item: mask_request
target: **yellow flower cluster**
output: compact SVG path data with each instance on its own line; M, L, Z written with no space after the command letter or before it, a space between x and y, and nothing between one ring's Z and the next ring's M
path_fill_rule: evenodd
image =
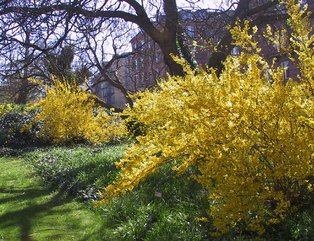
M56 143L68 142L72 141L85 139L93 143L98 143L108 141L126 134L126 129L124 125L118 117L113 115L110 115L100 107L97 107L94 100L94 96L81 89L81 87L71 85L67 82L54 79L52 87L47 87L45 98L42 98L38 103L34 104L40 108L40 112L35 116L35 122L44 123L39 134Z
M15 106L16 105L12 104L2 103L4 104L0 104L0 117L6 114L7 113L8 113L14 110Z
M29 113L32 109L32 105L30 104L24 105L20 105L12 103L1 103L0 106L0 117L1 117L11 112L19 112L25 114Z
M131 190L147 177L167 162L171 162L179 173L192 172L193 177L208 190L208 198L213 202L208 212L213 218L218 235L224 233L239 223L245 223L249 229L263 233L265 225L280 222L290 210L300 204L301 197L304 193L313 191L314 129L314 94L313 90L314 80L314 37L308 35L312 30L307 18L293 0L288 0L288 6L291 26L294 32L291 37L291 48L298 57L301 74L296 81L290 80L285 85L283 81L284 71L281 67L271 66L262 58L258 45L248 33L248 23L242 28L238 26L231 30L235 43L244 51L238 56L228 56L224 69L219 78L214 70L198 73L193 72L182 60L177 60L184 65L186 75L182 77L170 76L168 81L160 83L156 91L140 93L133 109L128 109L125 113L145 127L145 135L138 137L136 143L131 146L117 166L121 168L121 173L117 180L105 188L103 194L104 200L109 200Z

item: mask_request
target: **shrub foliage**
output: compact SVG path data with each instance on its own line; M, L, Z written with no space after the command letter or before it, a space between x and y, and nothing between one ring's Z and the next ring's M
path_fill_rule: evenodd
M0 147L6 146L9 147L23 147L35 145L39 145L40 142L44 142L37 137L37 133L39 126L35 125L28 129L23 131L23 127L29 124L33 121L36 114L36 110L29 106L24 105L8 104L0 104Z
M105 110L95 104L94 97L79 86L71 84L65 81L54 79L52 87L47 87L45 99L44 97L35 105L41 108L34 121L43 124L39 134L56 143L63 143L83 140L87 140L92 143L99 143L108 141L122 136L126 133L126 129L117 116L111 115Z
M301 207L304 203L305 197L309 197L313 191L314 129L314 35L308 35L312 30L308 20L309 15L291 0L287 0L289 23L293 32L290 38L289 54L292 62L296 60L292 57L297 56L300 75L294 80L290 79L285 85L283 82L284 70L274 64L270 64L262 57L260 48L250 33L258 31L256 27L250 30L248 22L241 28L240 24L231 30L234 38L234 44L241 47L242 51L239 56L229 56L225 62L223 71L219 77L212 68L208 73L204 72L196 73L180 60L184 66L186 75L182 77L171 76L168 81L161 82L155 91L141 93L132 110L125 110L130 119L142 123L144 135L137 137L137 142L130 147L121 161L116 164L122 169L120 175L116 181L105 188L103 195L105 200L109 200L131 190L148 176L155 172L162 166L170 162L179 174L188 173L206 188L211 205L207 213L214 219L215 234L221 234L242 223L249 229L263 234L266 225L280 222L288 213Z

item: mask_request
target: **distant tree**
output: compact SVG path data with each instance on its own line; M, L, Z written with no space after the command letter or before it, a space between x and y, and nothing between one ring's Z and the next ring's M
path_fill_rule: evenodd
M90 72L86 66L83 66L75 70L72 65L74 60L75 54L73 46L69 45L66 45L66 46L62 48L60 54L47 54L45 61L48 74L54 76L58 79L61 80L66 81L69 83L77 84L78 85L82 83L87 80L90 76Z
M36 85L28 81L28 78L32 77L37 73L36 66L38 60L34 59L32 55L31 49L28 45L31 40L31 34L28 28L22 28L21 37L25 43L25 47L20 46L17 48L9 52L9 54L4 60L5 67L5 71L1 73L3 79L2 84L3 95L6 95L6 100L18 104L25 104L33 91L36 89Z

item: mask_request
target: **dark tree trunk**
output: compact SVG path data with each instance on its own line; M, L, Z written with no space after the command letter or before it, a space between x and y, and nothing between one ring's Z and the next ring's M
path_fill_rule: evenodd
M26 104L28 99L29 91L29 84L27 79L22 79L21 82L20 86L18 90L17 96L15 100L15 103L18 104Z
M30 36L31 32L26 29L24 30L25 34L25 42L26 44L24 56L24 61L25 67L22 71L20 79L21 82L17 93L17 98L15 99L15 103L18 104L26 104L30 90L30 84L27 78L28 78L29 74L29 65L31 61L30 51L29 48L30 40Z
M176 43L176 38L175 36L171 38L167 38L161 43L159 45L163 53L164 57L164 61L168 68L171 75L183 76L184 74L182 66L176 62L174 60L172 56L180 56Z

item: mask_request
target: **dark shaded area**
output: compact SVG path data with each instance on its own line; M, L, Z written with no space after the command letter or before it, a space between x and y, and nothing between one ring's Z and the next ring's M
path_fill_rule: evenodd
M38 215L42 213L49 213L55 207L60 206L68 202L70 202L74 199L66 195L64 191L60 190L49 200L43 204L32 204L24 208L8 212L0 216L0 229L2 229L11 226L18 226L20 229L20 241L30 241L35 240L31 238L32 219ZM5 189L0 189L0 193L9 193L18 194L11 197L0 198L0 204L8 202L28 200L32 200L39 197L46 196L53 191L50 189L28 189L30 188L22 189Z
M95 200L99 198L97 192L114 180L118 172L115 163L119 160L121 156L111 157L107 160L102 160L101 156L97 156L98 149L90 150L93 157L89 156L91 160L87 160L89 158L87 153L81 157L71 156L72 152L65 152L64 155L55 155L51 153L37 158L36 161L32 159L35 158L31 155L27 157L34 167L35 171L42 179L46 185L50 186L51 189L61 190L65 190L67 195L78 197L84 201L87 201L91 199ZM86 158L86 161L82 160Z
M42 137L38 136L38 132L40 128L40 124L36 123L37 124L32 124L36 115L38 110L34 109L28 112L25 111L25 106L17 106L16 108L17 109L0 116L0 148L4 147L11 148L23 148L28 147L43 146L49 144L49 141ZM27 125L31 125L28 128Z

